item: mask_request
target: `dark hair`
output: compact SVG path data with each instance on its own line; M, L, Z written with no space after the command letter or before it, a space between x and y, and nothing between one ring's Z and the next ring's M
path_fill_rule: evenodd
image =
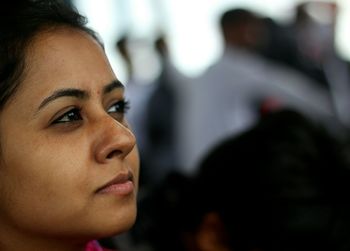
M214 211L219 213L229 234L231 247L235 250L244 251L258 248L262 250L299 250L339 250L342 245L346 244L342 238L343 229L348 229L348 216L343 212L349 209L349 204L347 199L349 190L348 180L350 175L347 160L342 156L343 146L330 135L321 127L299 113L289 110L282 110L267 115L252 129L236 137L230 138L218 145L202 160L192 194L189 195L192 200L191 205L193 213L188 215L187 221L191 221L206 212Z
M228 10L222 14L220 20L220 24L223 30L226 27L230 27L240 25L244 23L251 22L252 20L256 20L257 17L256 14L248 10L240 8L236 8L238 9L232 9Z
M34 38L41 32L50 31L56 28L64 26L74 28L85 32L90 35L98 41L99 40L93 31L86 27L87 19L81 15L72 7L59 0L15 0L7 2L0 7L0 110L3 108L10 98L15 92L20 84L24 74L26 64L25 60L28 47Z

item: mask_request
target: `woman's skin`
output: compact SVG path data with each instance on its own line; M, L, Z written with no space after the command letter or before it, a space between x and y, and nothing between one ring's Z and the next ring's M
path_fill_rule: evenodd
M82 250L88 239L113 235L126 231L131 227L136 218L136 198L139 170L139 160L134 136L128 127L123 114L127 107L124 101L124 89L113 72L102 48L92 37L81 31L63 27L45 32L41 32L30 45L27 52L25 74L18 90L0 113L0 223L0 250L51 250ZM107 183L116 178L119 184L102 189Z

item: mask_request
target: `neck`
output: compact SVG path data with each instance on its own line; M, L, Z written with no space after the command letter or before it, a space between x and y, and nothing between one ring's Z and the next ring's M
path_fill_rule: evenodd
M69 240L61 238L39 237L32 235L25 235L20 233L16 233L4 231L2 231L6 229L2 229L0 232L0 251L35 251L39 250L56 251L84 251L88 241L79 241Z

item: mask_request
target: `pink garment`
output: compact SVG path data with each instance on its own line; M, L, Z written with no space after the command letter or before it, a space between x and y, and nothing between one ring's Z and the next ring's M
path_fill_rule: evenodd
M113 251L113 250L102 248L96 240L92 240L94 241L90 241L87 245L85 249L85 251Z

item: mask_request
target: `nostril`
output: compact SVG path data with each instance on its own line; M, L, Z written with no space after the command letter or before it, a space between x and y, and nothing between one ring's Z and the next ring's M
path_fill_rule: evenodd
M107 157L105 158L110 159L114 157L119 155L120 153L121 155L121 151L117 150L115 150L111 152L107 155Z

